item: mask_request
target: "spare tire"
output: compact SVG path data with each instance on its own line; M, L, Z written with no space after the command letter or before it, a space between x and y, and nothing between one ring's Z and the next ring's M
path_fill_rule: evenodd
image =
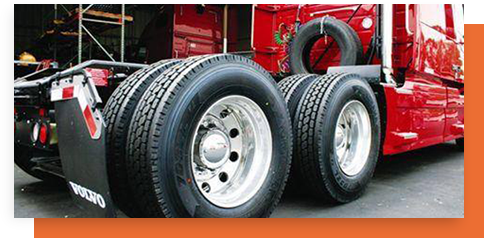
M322 24L326 35L333 38L341 51L341 59L340 64L341 66L356 65L363 61L363 49L361 41L355 31L346 23L340 20L330 17L314 19L308 22L300 28L292 44L290 54L290 66L292 74L305 74L314 72L311 66L310 59L310 53L317 41L325 36L322 32L321 26Z

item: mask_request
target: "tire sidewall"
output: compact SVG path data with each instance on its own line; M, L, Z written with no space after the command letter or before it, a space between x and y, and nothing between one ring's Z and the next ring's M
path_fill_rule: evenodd
M349 201L354 199L354 196L360 196L366 186L373 175L378 159L380 143L380 122L379 111L376 99L370 86L364 81L357 76L351 75L338 82L328 107L327 116L317 122L321 127L318 142L321 148L320 157L321 172L326 181L329 181L330 191L338 191L332 195L340 201ZM347 176L341 169L337 161L333 145L336 125L340 113L345 105L352 100L356 100L362 103L368 111L372 128L371 147L368 159L363 169L356 176Z
M229 64L225 63L216 66L212 66L197 75L184 86L171 106L173 110L167 115L166 123L163 127L158 154L159 166L159 174L163 190L168 191L169 197L165 196L167 209L173 216L202 217L260 217L267 216L285 182L290 162L291 139L290 120L284 100L279 90L275 87L275 83L268 80L266 75L250 67L239 64ZM192 137L203 114L211 105L220 99L230 95L239 95L248 97L259 105L264 112L271 126L273 143L272 159L268 175L262 186L255 196L243 205L234 208L226 209L215 206L203 196L195 183L191 167L191 149ZM280 115L284 111L286 115Z

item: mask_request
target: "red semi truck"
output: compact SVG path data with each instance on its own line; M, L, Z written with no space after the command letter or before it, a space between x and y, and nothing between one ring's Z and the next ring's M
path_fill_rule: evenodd
M15 80L15 163L29 174L47 181L66 180L74 200L95 216L116 217L116 207L131 217L268 217L277 205L288 179L299 188L308 191L321 201L343 203L353 201L362 195L373 174L378 160L385 156L455 140L458 148L464 150L464 50L463 5L372 4L332 5L166 5L142 35L150 65L97 61L90 61L47 77L33 75Z

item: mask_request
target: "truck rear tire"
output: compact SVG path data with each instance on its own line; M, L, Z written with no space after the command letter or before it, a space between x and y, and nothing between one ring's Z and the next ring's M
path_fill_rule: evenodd
M282 92L284 97L287 104L293 127L293 135L295 135L295 129L297 125L295 125L295 115L297 115L297 108L302 97L309 87L316 79L320 75L312 74L297 74L285 78L277 84ZM287 185L285 190L291 194L299 193L300 184L302 180L300 176L295 169L294 164L294 160L292 165ZM293 139L293 144L296 144L295 137Z
M32 170L36 165L32 160L33 158L40 157L51 157L52 155L47 152L42 151L38 149L20 145L14 143L14 161L17 166L25 172L30 175L45 182L54 183L62 183L66 181L62 178L52 174L38 170Z
M128 216L136 216L137 209L133 207L132 200L135 198L127 185L128 181L126 169L126 153L128 128L137 105L141 97L151 83L163 72L167 69L181 61L179 60L162 60L135 72L119 85L109 99L103 112L105 120L107 123L106 135L107 166L108 168L109 182L113 199L116 205Z
M313 74L296 74L298 75L293 75L285 78L277 84L282 92L288 107L291 118L293 120L296 113L297 107L301 98L308 87L319 75Z
M266 217L270 215L281 197L290 169L292 146L291 122L283 97L275 82L267 72L251 60L235 55L222 54L201 56L190 58L164 72L146 91L138 106L130 126L128 150L129 154L128 172L130 185L144 217Z
M313 71L309 58L311 51L316 42L324 36L321 32L321 23L323 20L324 30L327 35L335 39L335 41L341 51L341 56L340 65L343 66L361 64L363 57L363 49L361 41L353 28L343 21L330 17L314 19L303 25L299 30L291 46L290 63L291 72L295 74L302 74L313 73Z
M352 201L361 196L373 175L378 159L380 144L380 123L379 110L374 93L368 83L357 75L351 74L328 74L318 78L301 100L297 116L296 141L295 160L294 164L297 168L304 181L305 186L318 197L330 202L344 203Z

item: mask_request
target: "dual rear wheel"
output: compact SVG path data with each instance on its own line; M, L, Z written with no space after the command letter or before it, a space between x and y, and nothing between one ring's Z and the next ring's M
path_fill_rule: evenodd
M292 173L305 188L320 197L337 202L347 202L355 199L361 195L373 173L378 155L380 140L379 114L375 97L369 85L356 75L343 74L322 76L314 75L296 75L282 81L279 88L269 74L258 65L242 57L231 55L206 55L187 59L183 61L167 61L159 63L139 72L125 82L113 95L104 112L108 122L108 165L115 201L127 215L135 217L267 217L272 213L283 192L292 162L294 166Z
M377 163L380 146L380 121L378 105L372 89L368 83L357 75L351 74L328 74L323 76L305 75L297 75L287 78L279 83L288 103L293 122L294 138L294 144L292 176L291 180L297 181L298 187L304 189L317 197L330 202L343 203L352 201L361 196L373 175ZM299 93L294 93L295 90L286 89L285 85L290 85L294 88L298 88Z

